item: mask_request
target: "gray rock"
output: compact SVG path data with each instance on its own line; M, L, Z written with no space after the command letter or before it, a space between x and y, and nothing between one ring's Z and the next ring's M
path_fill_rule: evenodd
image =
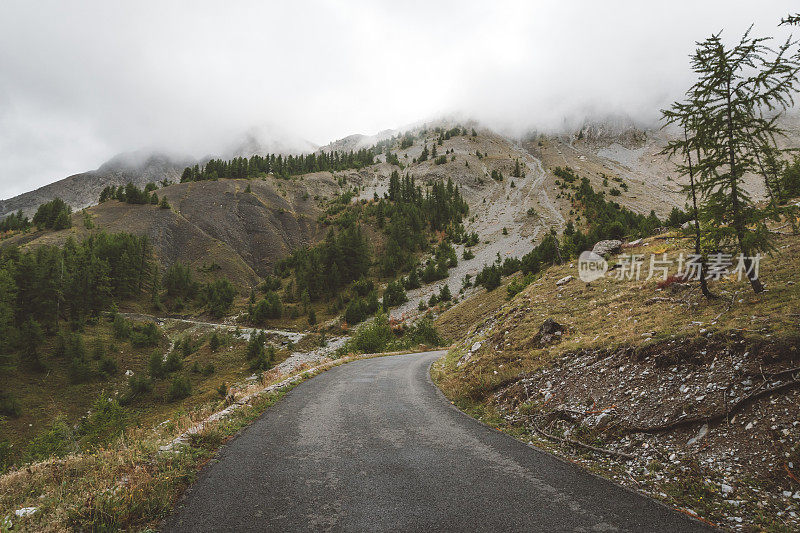
M707 424L704 424L700 429L697 435L693 437L687 442L687 446L691 446L700 440L707 435L709 429Z
M620 251L622 244L621 240L604 240L598 242L593 246L592 251L597 254L603 256L616 253Z
M561 286L564 285L574 279L572 275L568 275L558 280L556 283L557 286Z

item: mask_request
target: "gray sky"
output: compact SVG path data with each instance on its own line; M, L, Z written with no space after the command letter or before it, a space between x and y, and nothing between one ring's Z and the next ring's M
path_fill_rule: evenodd
M93 169L118 152L152 147L199 156L219 151L249 129L266 127L290 139L306 139L319 144L354 133L369 133L447 114L476 118L494 127L514 131L558 128L564 121L594 114L627 113L642 121L656 120L659 108L681 95L691 80L687 58L695 42L721 29L734 38L755 22L757 34L786 35L775 27L782 16L799 8L790 1L555 1L496 2L459 0L453 2L341 1L243 2L57 1L3 0L0 4L0 198L6 198L81 171Z

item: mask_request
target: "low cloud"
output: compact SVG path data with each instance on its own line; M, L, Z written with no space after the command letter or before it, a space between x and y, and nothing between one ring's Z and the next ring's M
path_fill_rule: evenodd
M554 130L587 117L626 113L641 122L655 122L660 108L679 96L691 81L687 60L695 42L721 29L734 38L754 22L759 34L784 35L776 26L780 18L793 10L792 2L772 2L753 8L752 2L738 1L649 3L638 1L616 2L387 2L317 1L274 6L261 2L156 2L114 3L99 1L74 3L7 0L0 5L0 197L7 197L96 166L120 151L150 148L198 156L219 152L249 131L273 131L287 144L324 143L354 133L370 133L444 115L468 116L507 131Z

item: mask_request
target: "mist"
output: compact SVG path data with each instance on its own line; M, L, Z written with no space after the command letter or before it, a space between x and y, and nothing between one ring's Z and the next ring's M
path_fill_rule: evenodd
M785 38L788 30L776 27L781 17L798 9L793 2L779 1L757 4L741 1L651 3L638 1L600 2L405 2L331 1L279 3L251 2L31 2L5 0L0 6L0 198L6 198L96 166L122 151L153 149L196 157L218 153L251 131L267 132L280 147L304 149L355 133L368 134L446 115L468 117L505 132L554 131L592 117L623 113L644 124L656 124L659 109L680 96L692 81L688 58L696 42L718 31L735 40L753 23L757 34Z

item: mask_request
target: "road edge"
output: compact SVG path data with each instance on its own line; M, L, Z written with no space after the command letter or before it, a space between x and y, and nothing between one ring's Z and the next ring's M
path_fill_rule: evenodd
M550 450L536 444L536 441L527 442L520 439L471 415L457 407L453 401L449 399L435 381L432 374L434 364L442 360L447 354L449 350L445 350L443 356L432 361L428 366L426 374L426 381L435 389L438 394L451 408L462 416L525 446L530 449L547 455L566 465L573 466L598 479L609 482L622 489L632 494L644 497L670 511L678 513L696 522L703 527L708 528L712 531L726 531L716 524L698 515L692 514L682 509L672 506L645 493L622 484L613 479L601 475L590 470L580 463L571 460L567 457L562 457L551 452Z

